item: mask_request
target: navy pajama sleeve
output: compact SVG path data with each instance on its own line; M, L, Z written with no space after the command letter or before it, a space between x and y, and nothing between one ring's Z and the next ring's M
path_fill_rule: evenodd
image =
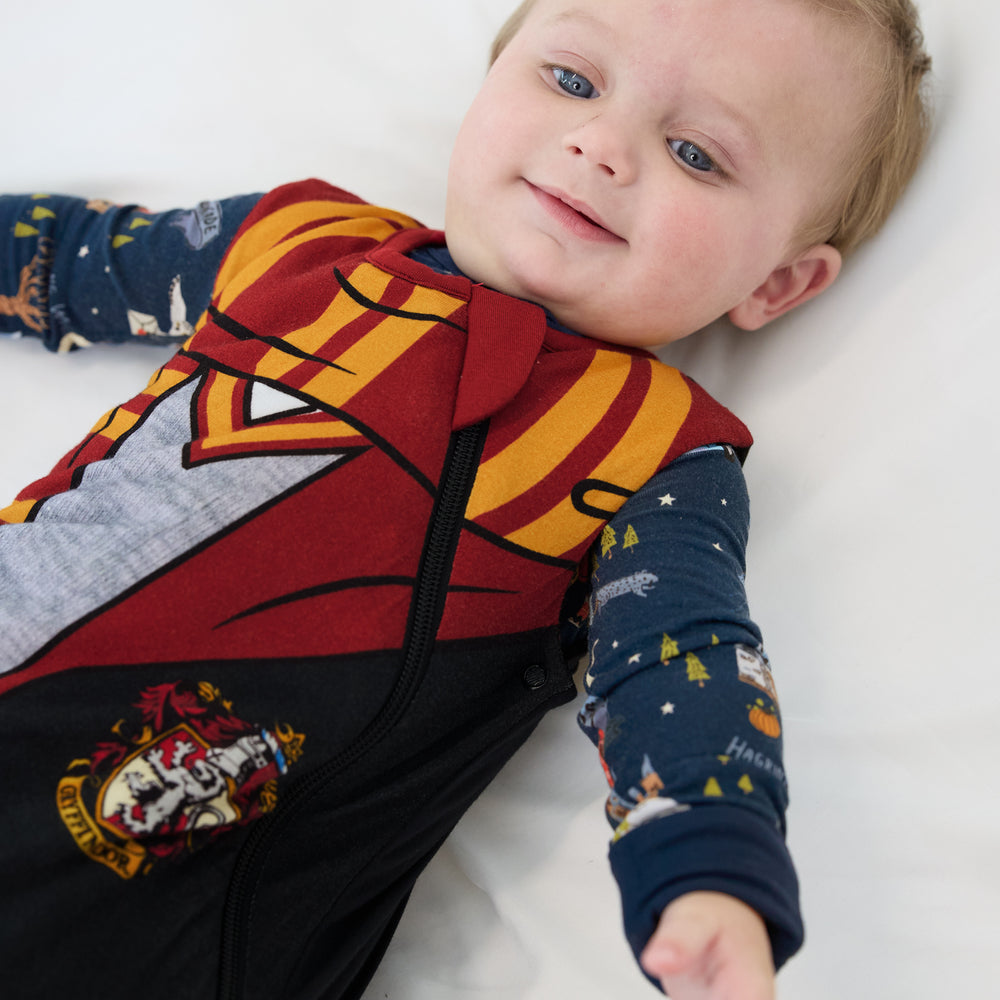
M749 519L748 497L739 463L730 447L701 448L682 456L627 501L607 527L595 552L589 637L591 657L580 724L599 749L610 789L606 811L615 831L610 860L621 887L627 937L638 955L652 932L662 909L675 897L698 888L726 892L752 905L767 921L777 966L802 943L796 877L783 840L787 796L777 695L757 627L750 618L744 590L745 552Z
M121 342L134 339L154 343L184 342L208 303L221 258L243 220L261 196L256 194L216 201L203 201L193 208L153 214L136 205L115 206L105 201L44 194L0 197L0 236L6 251L0 257L0 335L38 336L51 351L67 351L97 342Z

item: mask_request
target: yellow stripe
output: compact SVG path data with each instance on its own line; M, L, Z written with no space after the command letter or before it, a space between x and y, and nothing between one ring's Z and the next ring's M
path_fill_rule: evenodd
M323 201L307 201L288 206L270 213L251 227L230 250L216 280L215 291L226 290L219 307L224 310L243 291L293 248L318 237L339 233L348 236L366 236L381 241L397 230L390 222L397 222L405 228L413 228L417 224L405 215L369 205ZM290 232L317 219L328 218L331 214L347 218L308 230L289 240L283 240Z
M270 442L329 439L335 437L357 436L358 432L347 424L340 421L328 419L321 422L268 423L261 426L245 427L233 427L233 398L241 380L227 374L217 373L212 383L205 409L208 425L200 446L206 450L234 445L251 446Z
M630 359L610 352L598 352L585 372L568 393L518 438L482 465L467 510L467 517L475 518L512 500L523 492L524 483L537 483L594 429L625 384L630 368Z
M37 502L36 500L30 499L29 500L15 501L5 508L0 511L0 522L11 524L23 524Z
M219 300L219 309L225 311L239 295L258 280L288 253L303 244L328 235L335 235L344 230L344 222L334 222L307 231L282 241L270 249L250 257L224 286L221 280L215 286L223 290ZM350 223L349 236L364 235L378 241L386 239L397 230L391 225L379 219L366 219Z
M214 438L218 435L225 435L233 431L232 408L234 391L236 387L236 379L229 375L218 373L211 382L211 388L207 395L206 404L207 436Z
M367 312L367 308L357 303L341 289L320 317L312 323L283 337L290 345L311 354L316 354L336 331ZM272 348L261 358L255 370L256 375L263 378L280 379L302 361L279 348ZM372 268L374 280L367 284L364 292L376 301L380 298L391 279L391 275ZM354 371L339 358L336 362Z
M137 399L146 396L158 399L172 389L190 378L192 374L165 365L153 373L144 390ZM120 407L111 426L105 426L114 411L108 411L93 427L91 431L115 440L118 435L126 433L146 411L148 406L153 404L142 405L141 414L134 414Z
M655 451L642 451L641 442L645 440L659 440L676 435L689 411L691 400L690 390L677 370L655 362L649 362L652 367L652 382L644 405L618 444L590 474L592 478L605 480L632 491L639 489L654 473L662 455ZM539 552L558 557L570 552L588 538L595 528L595 518L577 511L569 497L557 506L531 523L507 536L509 541ZM601 494L600 507L617 510L626 498L610 494ZM646 461L636 461L635 456L647 455Z
M271 212L248 229L231 249L217 277L217 287L221 287L230 281L248 260L270 249L289 233L315 219L328 218L333 215L348 219L355 219L367 216L394 220L409 229L416 225L414 221L398 213L364 204L348 203L321 200L299 202Z
M155 372L151 377L144 393L158 398L170 389L182 383L191 377L191 373L168 367L163 367Z
M341 421L332 421L326 423L275 425L269 425L259 428L248 428L212 436L201 441L201 447L206 450L233 445L247 446L282 441L300 441L352 437L359 436L360 432Z
M420 320L390 315L344 353L337 357L337 363L354 373L352 377L331 369L325 369L303 387L304 391L327 404L340 407L363 389L410 348L431 328L436 324L437 320ZM429 314L446 318L463 305L463 301L434 290L416 287L411 295L399 308L411 312ZM360 267L350 277L364 294L369 295L371 289ZM362 277L362 282L355 282L356 277ZM365 269L378 273L374 268Z
M132 413L123 409L119 408L107 426L101 427L99 423L95 430L99 430L100 436L115 441L134 427L141 415Z

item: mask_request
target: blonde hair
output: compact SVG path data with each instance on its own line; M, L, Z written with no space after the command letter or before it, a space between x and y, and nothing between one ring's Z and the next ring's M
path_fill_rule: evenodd
M911 0L812 0L831 11L869 27L871 43L869 64L874 74L872 103L867 114L860 123L843 178L834 196L800 236L804 246L822 242L832 244L844 255L875 234L882 226L915 173L927 143L931 124L931 107L925 83L932 61L926 52L917 11Z
M489 64L492 65L520 29L530 8L534 5L535 0L523 0L503 24L494 39L491 47Z
M803 247L827 242L845 255L879 231L914 174L930 133L931 113L925 82L932 61L926 52L917 11L911 0L808 0L817 6L869 29L871 51L868 64L872 66L874 99L859 126L843 177L834 194L800 232L795 242ZM491 66L520 28L536 0L523 0L501 27L493 43L490 56Z

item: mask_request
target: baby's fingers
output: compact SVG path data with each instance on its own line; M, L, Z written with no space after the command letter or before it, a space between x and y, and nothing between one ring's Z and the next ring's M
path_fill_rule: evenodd
M722 894L697 892L678 898L664 912L641 957L643 968L660 982L674 1000L773 1000L773 968L768 937L763 922L757 914L743 903Z
M699 919L695 913L686 918L683 909L680 913L669 908L663 915L655 932L642 953L641 964L650 975L661 979L682 973L689 976L698 972L700 967L705 965L712 953L712 939L718 931L713 923L706 919Z

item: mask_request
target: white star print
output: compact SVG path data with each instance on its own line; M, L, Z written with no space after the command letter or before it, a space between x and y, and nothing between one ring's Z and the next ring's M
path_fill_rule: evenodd
M629 658L628 663L630 664L639 663L641 660L641 653L636 653Z
M721 503L723 506L727 506L727 500L724 498L722 498Z
M662 706L660 710L663 715L673 714L675 709L674 704L668 701Z
M83 244L80 248L78 252L78 257L82 259L89 255L89 246Z
M662 507L664 505L672 506L676 498L669 494L669 493L659 498Z
M712 547L718 551L723 553L723 551L722 547L720 543L714 543Z

